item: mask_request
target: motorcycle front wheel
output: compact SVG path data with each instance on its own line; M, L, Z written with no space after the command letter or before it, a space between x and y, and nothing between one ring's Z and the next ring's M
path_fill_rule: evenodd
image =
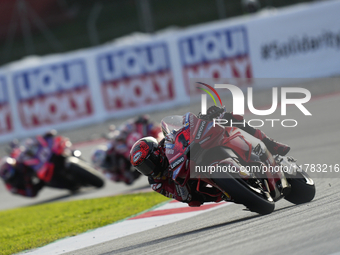
M240 177L236 177L231 174L226 172L227 173L223 173L223 179L220 174L218 175L212 174L212 179L216 184L219 187L224 191L229 194L234 202L242 204L247 207L250 211L258 213L262 215L269 214L273 212L275 208L275 204L269 193L264 190L259 186L252 185L247 182Z
M302 171L303 172L297 172L297 176L293 178L287 178L288 181L291 185L291 189L290 193L286 196L285 195L285 199L294 204L300 204L310 202L314 198L316 191L314 181L310 178L306 172Z

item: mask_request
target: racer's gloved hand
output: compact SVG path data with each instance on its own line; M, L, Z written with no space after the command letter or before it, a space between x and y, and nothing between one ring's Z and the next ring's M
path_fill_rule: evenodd
M211 121L214 118L216 118L220 116L221 114L225 112L225 111L224 107L219 107L214 105L210 107L209 107L207 111L207 116Z

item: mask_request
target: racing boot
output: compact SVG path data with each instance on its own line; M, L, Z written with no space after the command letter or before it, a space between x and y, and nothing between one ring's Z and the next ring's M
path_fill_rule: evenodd
M276 141L266 136L263 132L258 129L257 129L254 135L254 136L262 141L266 146L269 151L272 155L279 155L284 156L290 151L290 147L289 146L282 143Z

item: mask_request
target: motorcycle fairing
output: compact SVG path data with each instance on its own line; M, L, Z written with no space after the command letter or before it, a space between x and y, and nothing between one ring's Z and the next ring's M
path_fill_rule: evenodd
M40 136L36 136L36 142L35 146L38 146L34 155L30 155L26 154L23 161L24 164L32 168L40 179L46 182L50 182L54 172L54 164L49 161L54 153L58 155L62 154L68 145L68 140L60 136L55 137L51 137L46 140Z

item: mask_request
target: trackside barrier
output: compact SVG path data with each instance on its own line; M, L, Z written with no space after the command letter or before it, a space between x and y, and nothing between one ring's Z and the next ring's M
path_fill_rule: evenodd
M340 1L326 1L298 5L278 10L267 10L254 15L210 23L151 36L147 35L132 36L98 47L44 57L30 57L3 67L0 71L0 142L4 142L16 137L25 137L38 134L50 129L70 129L94 123L98 123L107 119L130 116L151 111L168 109L183 104L189 104L190 95L199 94L195 86L190 85L191 78L213 78L216 82L231 83L241 87L252 86L256 89L278 86L277 79L272 82L262 82L257 78L305 78L322 77L340 74L340 14Z

